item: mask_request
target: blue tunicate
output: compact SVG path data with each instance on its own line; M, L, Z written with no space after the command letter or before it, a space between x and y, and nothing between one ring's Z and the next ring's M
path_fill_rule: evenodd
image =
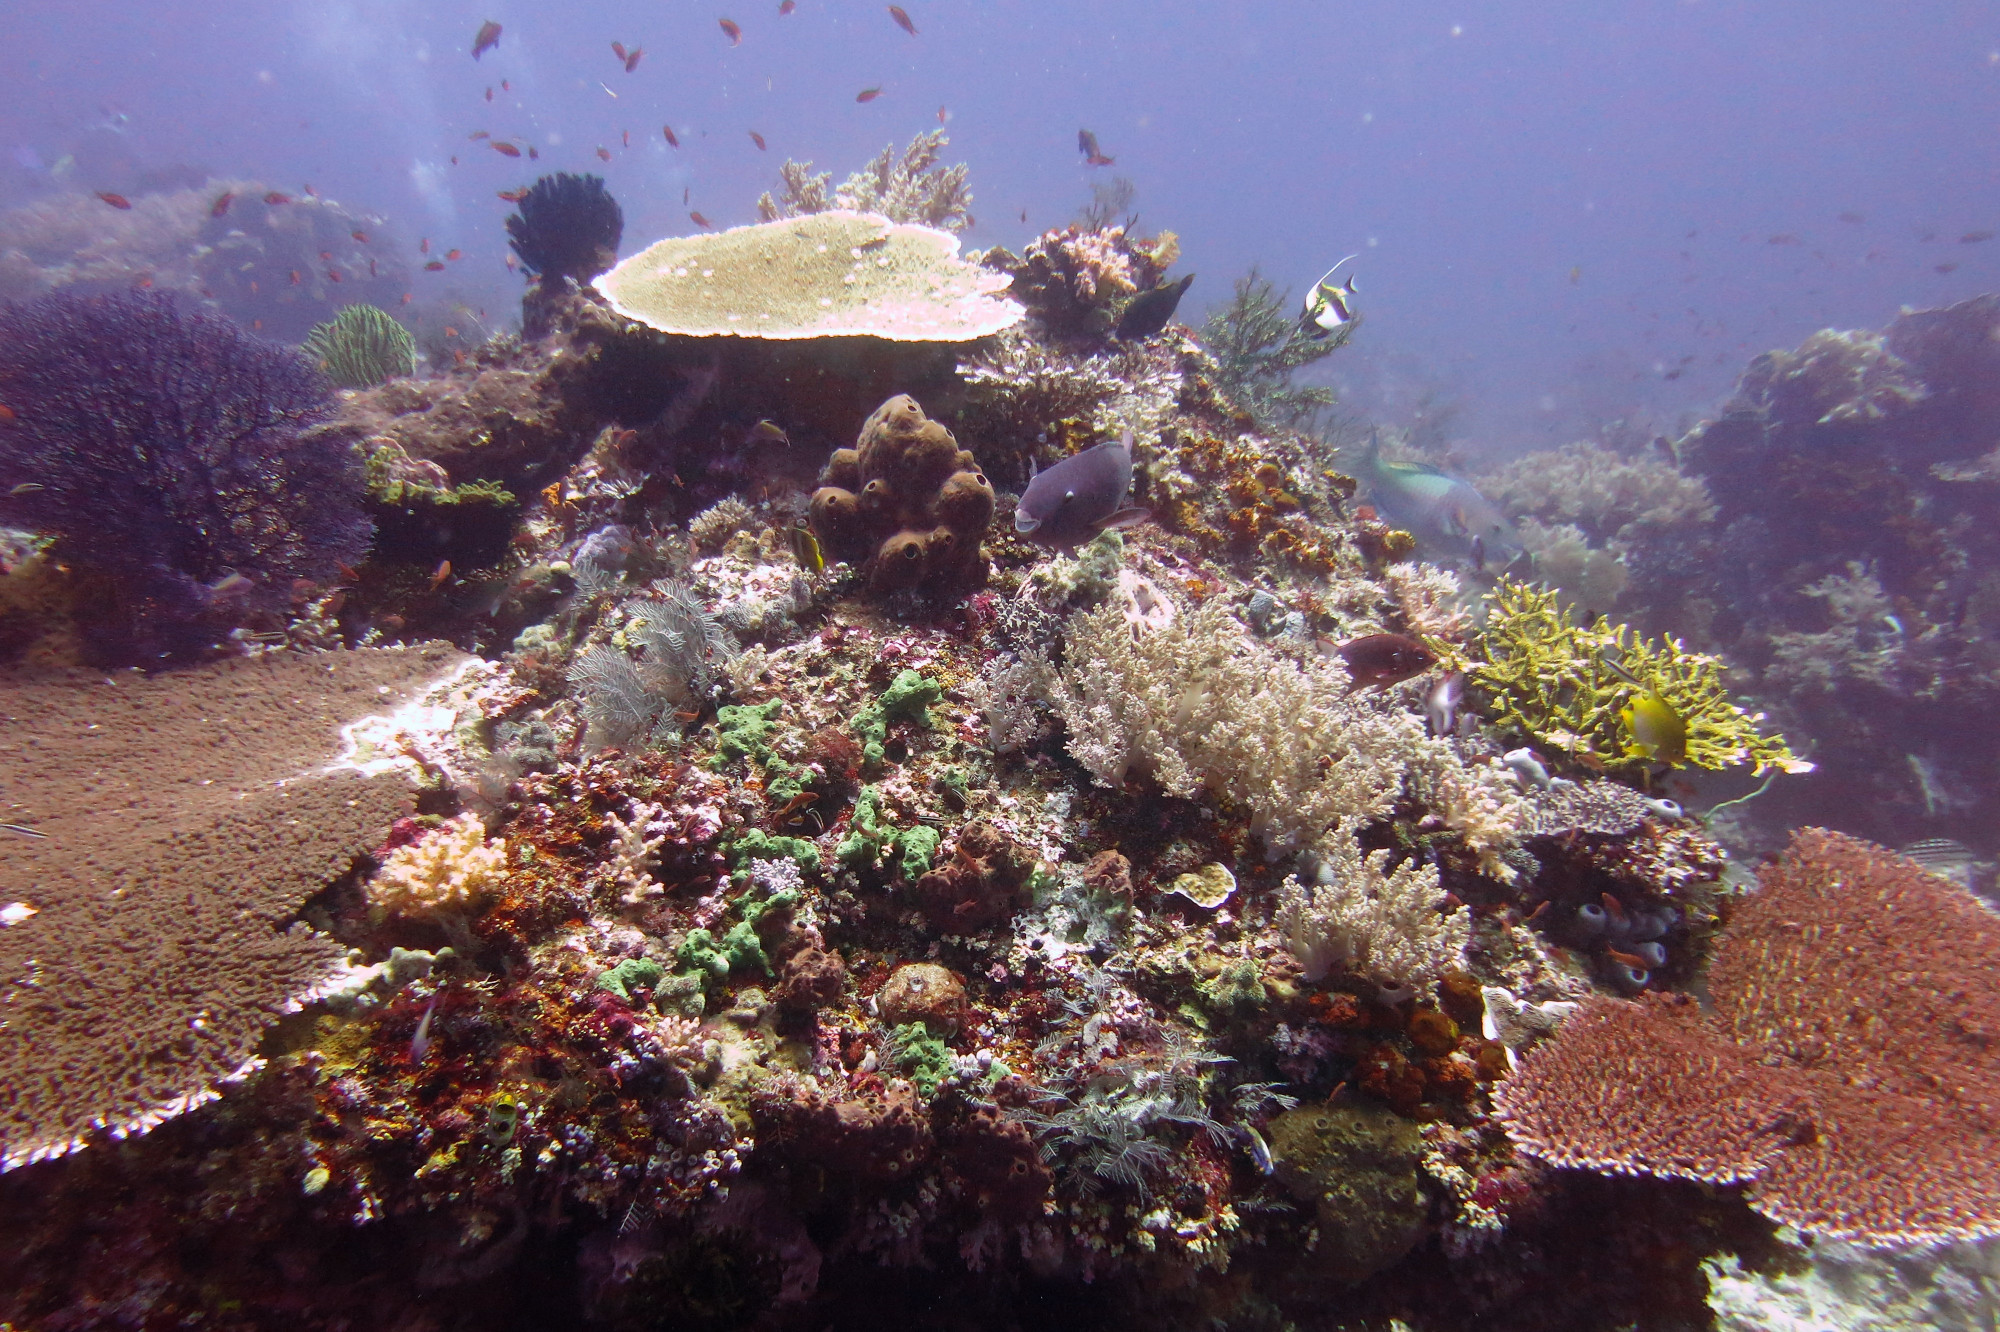
M1649 967L1657 968L1664 965L1667 959L1666 948L1657 942L1641 942L1633 945L1631 951L1647 963Z
M1604 932L1608 923L1608 914L1602 906L1587 903L1577 908L1577 918L1579 923L1588 933L1595 934Z
M1614 963L1614 970L1618 979L1635 990L1645 988L1650 978L1650 973L1643 969L1634 968L1624 963Z
M1673 923L1673 914L1669 911L1634 911L1629 915L1628 938L1637 941L1657 939L1666 933Z

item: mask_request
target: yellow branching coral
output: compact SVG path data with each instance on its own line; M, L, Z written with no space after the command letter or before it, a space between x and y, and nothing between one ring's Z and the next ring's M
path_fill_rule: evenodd
M1812 765L1793 755L1780 736L1761 733L1762 714L1749 714L1729 700L1720 659L1688 651L1671 636L1649 641L1622 624L1576 625L1557 593L1504 578L1496 587L1481 640L1484 660L1473 665L1473 675L1492 700L1497 720L1591 765L1632 768L1655 760L1652 748L1635 738L1627 714L1649 694L1672 711L1685 728L1685 753L1678 761L1714 770L1750 763L1758 771L1810 772Z

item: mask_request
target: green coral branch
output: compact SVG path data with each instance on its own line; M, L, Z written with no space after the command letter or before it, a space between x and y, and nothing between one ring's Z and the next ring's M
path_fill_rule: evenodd
M1762 733L1763 713L1750 714L1730 700L1719 658L1690 651L1670 635L1649 641L1623 624L1576 625L1556 591L1504 578L1495 588L1479 647L1484 659L1472 665L1472 675L1490 698L1500 725L1517 729L1592 766L1637 769L1650 761L1635 741L1622 714L1634 698L1650 691L1672 708L1686 726L1686 763L1713 770L1751 763L1757 771L1809 772L1813 765L1793 755L1781 736Z
M1254 268L1236 282L1231 301L1206 319L1199 340L1217 362L1217 382L1226 394L1260 421L1277 426L1301 429L1337 400L1331 388L1293 384L1291 375L1344 347L1360 320L1352 320L1331 336L1309 336L1292 310L1289 291L1280 291Z

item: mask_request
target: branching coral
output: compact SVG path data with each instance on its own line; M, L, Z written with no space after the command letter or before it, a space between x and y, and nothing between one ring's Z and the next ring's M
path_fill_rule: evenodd
M860 171L851 175L829 194L830 173L812 174L810 164L787 160L779 169L785 188L776 199L767 191L758 201L759 218L767 222L838 208L880 214L898 222L915 223L955 232L967 229L973 220L969 210L973 197L968 185L968 168L963 164L941 168L936 161L949 139L941 128L917 135L898 155L892 143Z
M0 314L0 399L10 408L0 428L0 518L57 538L55 554L107 580L111 601L89 627L105 658L152 658L161 652L195 652L254 613L289 611L294 579L331 583L340 564L360 561L370 528L361 510L361 463L347 438L333 431L307 432L330 412L326 383L299 354L250 337L225 320L180 309L169 297L137 293L90 297L60 292Z
M1347 823L1322 841L1320 868L1308 883L1289 876L1280 891L1277 926L1310 980L1320 980L1338 968L1385 984L1409 986L1428 994L1446 971L1461 967L1470 932L1468 913L1462 908L1446 909L1436 867L1409 859L1387 872L1388 850L1363 853Z
M1118 785L1135 766L1148 772L1169 792L1189 796L1202 789L1247 809L1271 859L1309 847L1338 819L1385 814L1400 789L1403 771L1422 738L1422 723L1350 691L1340 668L1317 656L1295 659L1248 636L1225 606L1210 602L1161 628L1137 632L1116 602L1071 618L1057 706L1069 730L1069 751L1105 785Z
M1599 544L1633 537L1636 526L1660 529L1707 523L1717 512L1703 480L1685 474L1651 452L1631 457L1589 442L1576 442L1557 450L1532 453L1513 461L1479 482L1481 491L1515 517L1529 516L1550 524L1574 524Z
M1310 336L1290 309L1290 292L1280 292L1254 268L1235 283L1232 299L1207 318L1199 339L1217 362L1217 381L1222 390L1266 426L1301 429L1337 399L1330 387L1294 385L1293 374L1344 347L1362 321L1349 319L1332 336Z
M393 850L366 887L371 904L402 915L427 915L442 912L464 913L474 911L498 893L506 878L507 845L504 839L488 840L480 819L468 813L450 821L421 839Z
M1669 635L1655 642L1633 634L1628 626L1603 621L1588 627L1577 626L1557 593L1504 578L1497 588L1480 644L1485 659L1472 667L1476 679L1492 700L1499 724L1514 727L1577 758L1608 767L1633 767L1647 761L1619 714L1637 691L1648 691L1667 703L1686 725L1686 763L1715 770L1748 762L1757 770L1810 771L1811 765L1793 756L1780 737L1763 735L1756 727L1762 716L1748 713L1729 700L1719 659L1687 651ZM1636 690L1612 664L1639 683Z
M344 307L332 321L313 327L301 348L337 386L349 388L371 387L414 372L416 365L416 344L406 328L386 312L372 305L360 304Z

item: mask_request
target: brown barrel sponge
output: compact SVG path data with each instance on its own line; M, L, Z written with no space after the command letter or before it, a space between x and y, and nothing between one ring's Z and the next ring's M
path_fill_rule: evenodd
M829 557L861 566L871 588L879 593L916 587L932 593L955 594L983 584L988 566L980 542L991 520L995 497L977 462L942 424L929 420L914 398L899 394L883 403L864 423L855 448L836 451L829 462L809 508L812 528Z
M990 522L994 511L995 499L993 488L983 474L976 471L960 471L953 474L940 489L935 513L940 524L959 532L983 532Z

